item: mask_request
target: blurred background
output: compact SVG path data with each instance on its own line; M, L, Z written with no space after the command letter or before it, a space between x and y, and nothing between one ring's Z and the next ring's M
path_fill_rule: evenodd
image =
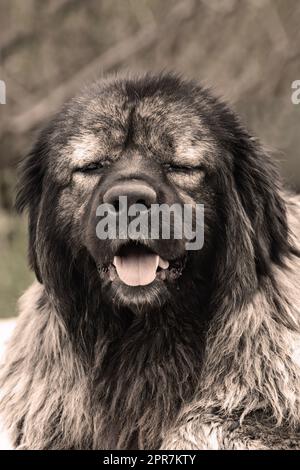
M275 154L286 182L296 190L300 189L299 149L300 145L300 104L292 104L292 82L300 79L300 0L0 0L0 79L6 82L6 103L0 105L0 318L16 315L16 299L29 284L34 276L27 270L25 221L14 214L13 205L17 163L27 152L33 142L35 134L65 100L77 92L85 84L103 74L120 70L149 71L173 70L203 82L214 90L216 94L226 99L241 116L247 127L269 147L276 150Z

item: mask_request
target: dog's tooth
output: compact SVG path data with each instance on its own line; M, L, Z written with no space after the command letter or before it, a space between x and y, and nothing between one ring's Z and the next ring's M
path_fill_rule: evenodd
M159 258L159 267L161 267L163 269L167 269L169 267L169 263L168 261L163 259L160 256Z

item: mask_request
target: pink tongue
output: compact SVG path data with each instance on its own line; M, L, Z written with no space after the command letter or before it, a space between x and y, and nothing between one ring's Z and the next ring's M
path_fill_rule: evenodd
M168 262L161 260L159 256L153 253L131 253L125 256L115 256L113 263L115 266L119 277L123 282L129 286L140 286L147 285L154 281L156 275L156 271L159 264L165 269L168 267Z

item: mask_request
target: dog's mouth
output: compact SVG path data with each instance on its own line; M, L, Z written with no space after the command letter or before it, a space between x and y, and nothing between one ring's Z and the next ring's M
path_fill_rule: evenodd
M152 283L155 279L158 268L162 270L168 269L169 265L169 262L161 258L159 255L148 248L140 244L126 244L114 257L113 264L120 279L123 283L129 286L144 286Z
M184 264L184 259L168 261L150 248L138 242L130 242L123 245L115 254L112 262L107 265L101 267L101 272L109 276L110 281L120 280L124 284L131 287L146 286L157 280L165 281L166 280L174 280L181 276Z

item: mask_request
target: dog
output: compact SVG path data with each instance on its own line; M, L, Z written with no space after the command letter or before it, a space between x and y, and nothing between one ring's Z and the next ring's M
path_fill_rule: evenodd
M202 86L173 74L109 77L99 80L65 105L40 134L32 150L22 163L16 203L19 213L27 209L29 220L29 261L37 279L20 300L20 314L1 373L1 407L14 447L20 449L300 449L299 286L300 275L299 240L299 197L284 190L274 163L262 145L247 132L234 112ZM106 203L114 207L117 218L119 196L125 196L133 204L143 203L148 213L153 204L204 205L204 244L200 250L187 250L183 239L109 238L97 237L97 206Z

